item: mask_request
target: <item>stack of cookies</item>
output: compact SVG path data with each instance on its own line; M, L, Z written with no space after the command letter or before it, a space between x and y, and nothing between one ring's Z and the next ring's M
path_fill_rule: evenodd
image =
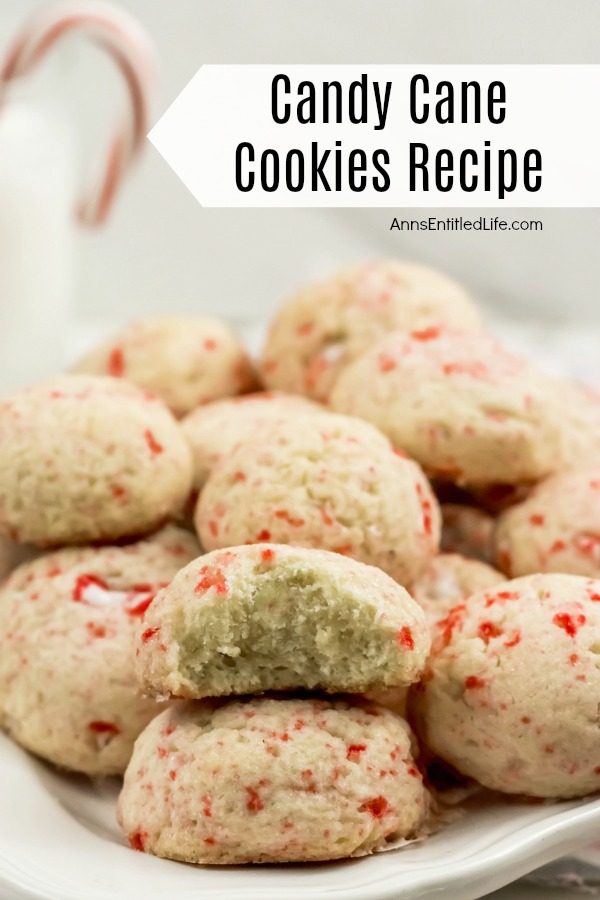
M407 686L419 678L429 650L429 636L423 612L407 591L380 570L332 552L265 543L214 551L184 567L148 609L137 642L137 673L146 693L158 698L190 698L192 702L174 705L155 719L137 741L119 803L119 819L132 845L166 857L204 863L274 862L331 859L372 852L388 843L417 835L428 810L428 795L414 761L410 728L398 714L375 704L333 694Z

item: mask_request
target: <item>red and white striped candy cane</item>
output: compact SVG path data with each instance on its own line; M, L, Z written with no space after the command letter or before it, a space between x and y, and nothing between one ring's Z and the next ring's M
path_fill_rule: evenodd
M82 0L84 2L62 2L43 8L31 18L9 48L0 70L0 97L13 79L28 74L40 64L57 43L69 35L82 36L92 41L106 51L116 64L123 77L128 92L128 109L111 139L104 157L101 174L79 203L77 213L80 221L86 225L98 225L106 219L124 176L143 146L149 127L149 106L156 73L155 55L152 44L141 26L128 14L109 3Z

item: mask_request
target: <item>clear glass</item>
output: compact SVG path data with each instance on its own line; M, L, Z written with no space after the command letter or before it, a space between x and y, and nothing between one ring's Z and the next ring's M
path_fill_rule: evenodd
M73 256L75 185L73 141L67 118L56 105L40 97L32 98L25 84L18 84L0 106L0 394L61 369L65 364L68 335Z

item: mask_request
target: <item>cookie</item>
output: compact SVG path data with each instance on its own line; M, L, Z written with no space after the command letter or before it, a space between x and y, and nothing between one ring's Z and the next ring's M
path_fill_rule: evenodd
M418 464L394 452L386 438L366 422L330 414L284 422L256 431L254 439L240 445L213 468L198 501L195 520L202 545L208 550L239 544L264 541L325 549L344 554L384 570L403 585L411 585L439 546L440 518L437 502Z
M446 479L462 486L481 486L499 483L514 484L539 480L555 470L562 452L562 431L558 406L548 378L525 361L510 354L489 336L433 328L406 334L398 332L387 336L341 373L331 396L331 408L369 420L387 434L394 446L402 449L419 462L431 477Z
M456 554L439 554L432 559L411 590L411 594L424 610L429 621L433 623L446 616L452 607L479 591L504 581L505 575L483 562Z
M598 656L600 625L600 582L579 576L538 574L502 583L470 597L467 603L457 605L438 623L432 651L423 680L411 696L420 734L430 749L461 772L489 788L512 794L526 794L539 797L577 797L600 790L600 763L598 739L598 698L600 691Z
M204 484L211 470L219 460L228 456L236 446L252 437L260 425L284 421L294 421L298 415L314 412L322 412L323 408L300 396L266 391L217 401L198 407L182 420L182 429L191 446L194 463L194 487L199 490Z
M479 313L464 289L447 276L418 264L387 260L353 267L300 291L279 310L269 331L260 366L264 383L269 387L325 400L341 370L378 339L391 331L421 329L440 323L448 323L460 328L478 330L481 326Z
M444 553L459 554L485 562L491 562L493 558L492 538L495 525L495 519L486 512L476 507L461 504L441 503L442 520L441 549Z
M132 323L88 353L75 367L74 372L121 377L155 394L165 402L176 416L182 416L199 405L224 397L235 395L250 389L255 385L255 378L249 358L242 344L227 325L213 318L169 315L146 318Z
M160 710L156 702L139 696L134 675L134 634L156 592L173 578L178 569L200 553L196 540L188 533L171 526L149 540L121 547L62 549L20 566L0 588L0 725L23 747L63 768L93 775L122 774L127 764L136 736Z
M557 474L538 485L525 501L509 509L500 516L494 536L495 554L498 566L511 577L538 572L559 572L600 578L600 466Z
M16 541L48 546L106 540L139 535L153 530L178 513L191 489L192 471L191 452L175 420L164 405L130 384L109 378L70 375L55 378L0 400L0 532Z
M344 700L255 698L221 703L188 703L169 709L152 721L137 740L119 800L118 818L132 848L159 856L193 863L226 864L300 862L361 856L383 848L390 842L417 836L428 812L429 798L411 754L411 733L405 722L391 712L372 705L354 705Z
M168 588L158 594L138 632L137 672L147 695L198 698L300 688L340 692L359 692L414 683L422 670L429 647L429 635L423 612L406 591L381 571L334 553L272 544L256 544L208 553L181 570Z

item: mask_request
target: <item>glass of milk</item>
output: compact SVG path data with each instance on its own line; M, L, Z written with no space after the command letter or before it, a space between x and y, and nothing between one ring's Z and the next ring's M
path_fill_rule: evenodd
M64 367L68 337L74 234L75 177L74 170L74 146L67 116L54 101L47 102L36 90L34 98L29 84L15 84L0 103L0 394L4 394L25 384L54 373Z

